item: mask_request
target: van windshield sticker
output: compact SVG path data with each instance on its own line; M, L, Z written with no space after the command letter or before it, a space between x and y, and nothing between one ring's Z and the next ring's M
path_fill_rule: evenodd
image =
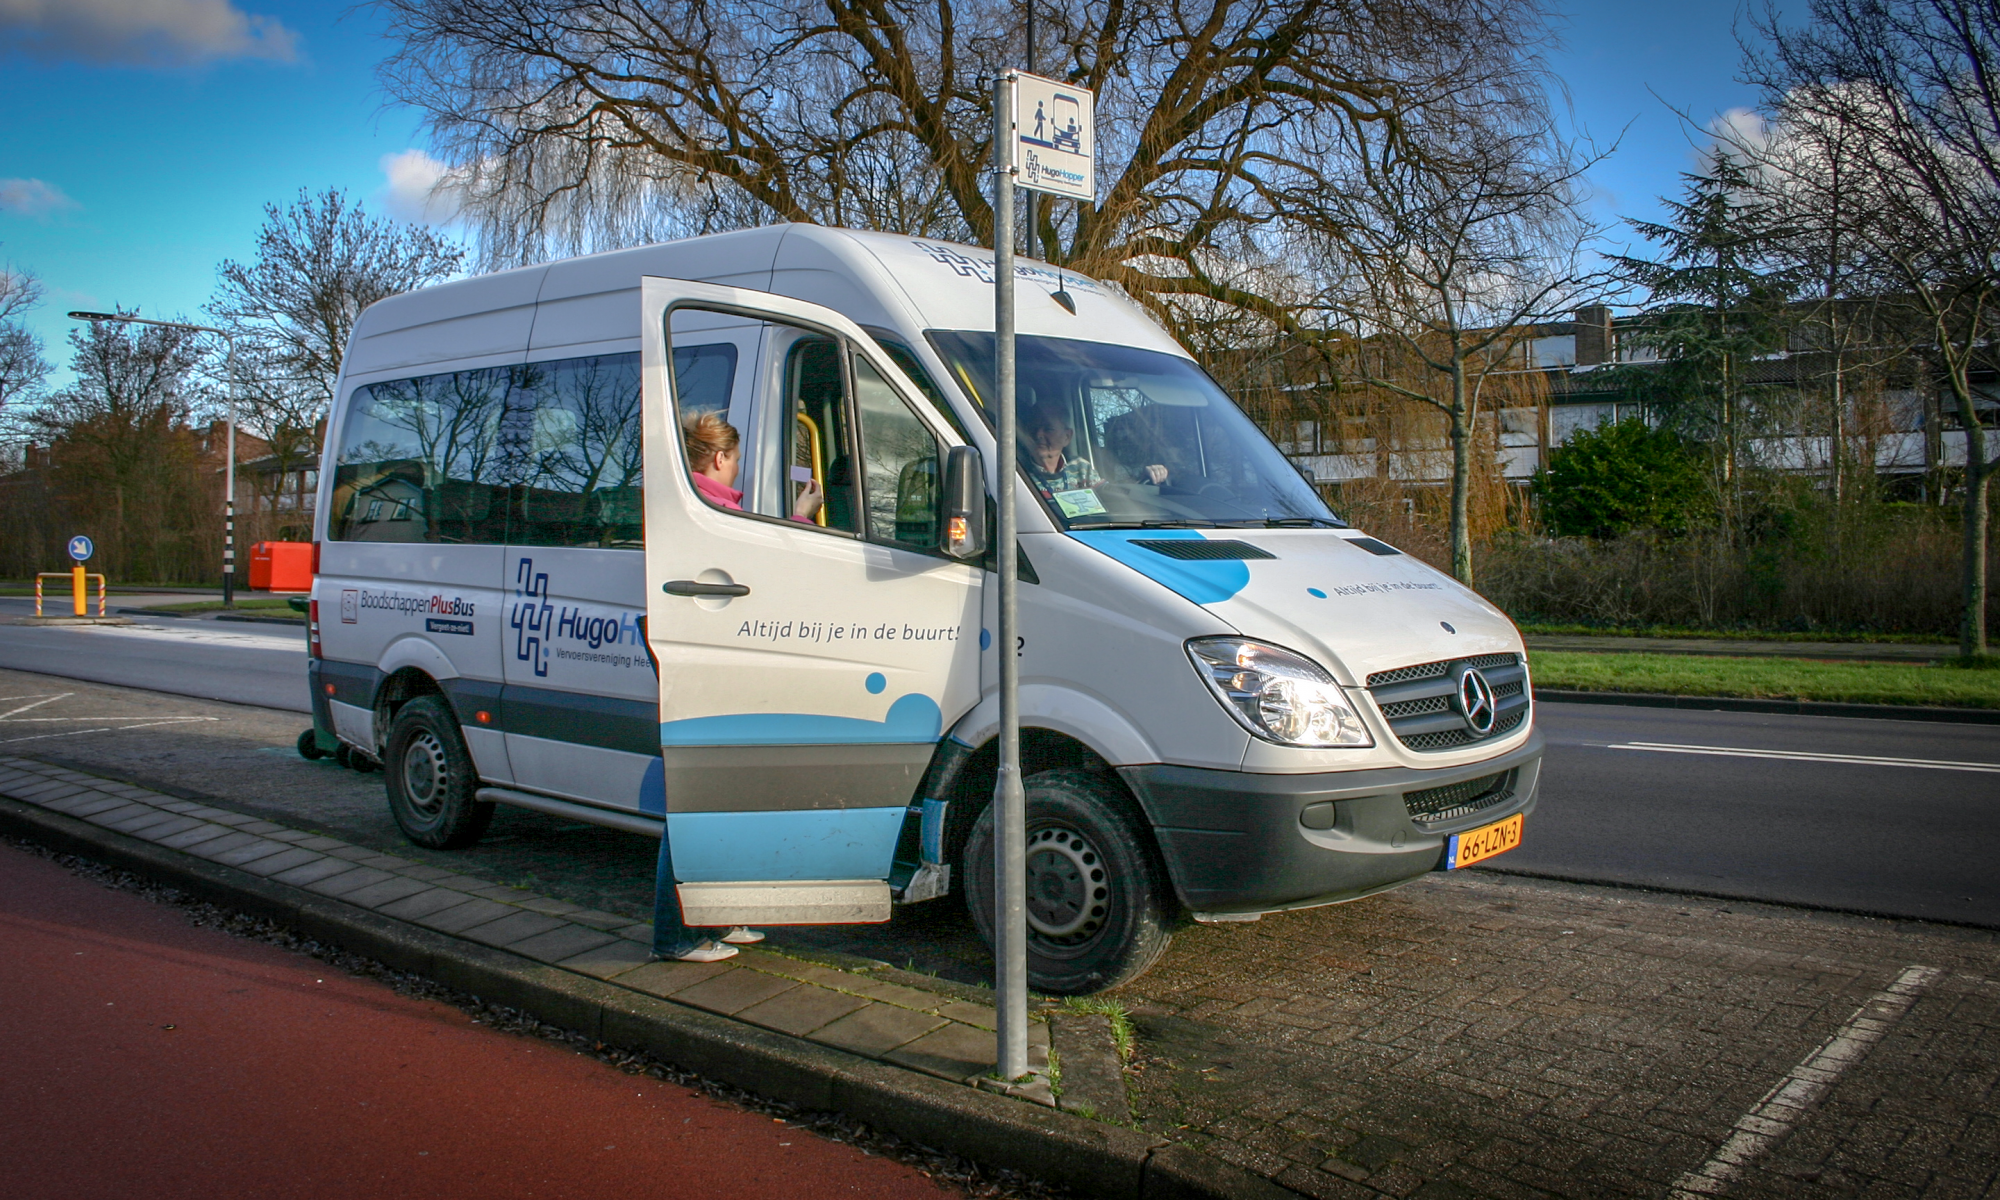
M1105 513L1106 509L1101 500L1093 490L1086 488L1053 493L1052 498L1066 517L1073 518L1088 515Z

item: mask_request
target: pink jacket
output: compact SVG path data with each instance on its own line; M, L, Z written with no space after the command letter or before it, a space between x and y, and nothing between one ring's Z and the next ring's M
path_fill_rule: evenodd
M693 476L697 489L706 499L720 507L736 511L743 511L741 501L743 494L741 490L729 487L699 472L694 472ZM806 518L794 515L791 519L808 524L813 523Z

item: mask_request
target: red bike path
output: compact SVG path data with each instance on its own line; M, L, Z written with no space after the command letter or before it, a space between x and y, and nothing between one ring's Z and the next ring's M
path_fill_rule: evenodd
M451 1198L546 1197L937 1198L944 1188L916 1171L652 1078L634 1077L557 1044L495 1032L453 1007L398 995L380 984L332 971L303 955L191 925L176 909L98 885L39 857L0 844L0 1192L14 1200L343 1197Z

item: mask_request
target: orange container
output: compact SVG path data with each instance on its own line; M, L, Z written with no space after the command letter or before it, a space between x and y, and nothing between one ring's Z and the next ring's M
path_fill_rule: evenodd
M249 568L249 585L250 589L284 593L306 593L311 590L313 577L313 544L306 542L264 541L252 546Z

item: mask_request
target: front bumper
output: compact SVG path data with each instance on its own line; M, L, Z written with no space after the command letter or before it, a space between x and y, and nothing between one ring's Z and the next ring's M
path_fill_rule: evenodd
M1157 764L1117 768L1146 811L1181 902L1199 916L1244 916L1353 899L1397 885L1440 866L1449 836L1533 809L1544 742L1537 728L1520 747L1486 761L1440 769L1386 768L1311 774L1259 774ZM1469 812L1446 808L1436 819L1413 819L1405 795L1503 774L1509 795Z

